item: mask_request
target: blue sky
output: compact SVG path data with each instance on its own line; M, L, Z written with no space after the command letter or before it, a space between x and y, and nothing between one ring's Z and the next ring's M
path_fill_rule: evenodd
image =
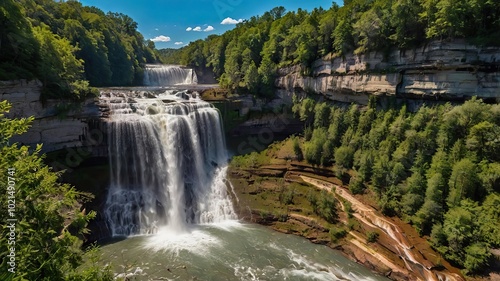
M287 11L295 11L300 8L310 11L316 7L321 7L328 9L332 4L332 0L272 0L268 1L236 0L118 0L79 0L83 5L95 6L106 12L110 11L124 13L133 18L138 24L138 29L146 39L153 39L158 49L165 48L178 48L198 39L202 39L212 34L221 34L235 27L235 22L247 19L253 16L262 14L278 6L284 6ZM340 6L343 0L335 0Z

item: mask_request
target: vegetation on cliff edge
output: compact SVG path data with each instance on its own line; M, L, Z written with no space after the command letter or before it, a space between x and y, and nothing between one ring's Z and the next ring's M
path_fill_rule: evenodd
M65 98L78 99L97 93L89 86L125 86L142 83L144 63L157 62L158 58L152 41L146 41L137 30L137 23L127 15L116 13L105 13L97 8L84 6L77 1L31 0L4 0L0 8L0 80L25 79L39 78L44 84L44 98Z
M429 107L424 105L415 113L408 112L405 106L383 110L376 109L374 100L366 109L353 104L349 107L333 106L307 98L296 102L293 110L312 133L306 134L303 149L306 161L314 165L329 166L334 163L334 170L339 178L350 178L349 187L353 193L363 193L367 186L377 195L379 207L385 215L401 217L412 224L422 235L430 235L430 244L449 260L463 267L469 272L476 272L486 267L492 256L489 248L500 247L500 213L498 209L500 202L500 104L490 105L474 98L459 106L445 105Z
M490 250L500 246L500 155L500 104L490 105L474 98L461 105L422 106L416 113L408 112L405 106L383 110L376 108L376 102L373 98L368 107L339 105L316 101L310 98L296 99L293 111L306 125L303 137L292 137L288 142L290 154L285 159L301 159L318 168L331 169L354 194L372 194L379 209L387 216L397 216L410 223L423 236L427 237L430 244L448 260L465 269L465 273L474 274L488 268L493 257ZM262 152L234 157L231 166L250 170L273 163L274 159L269 156L277 144ZM312 195L308 200L313 209L323 198Z
M495 0L396 0L392 1L382 0L369 1L365 0L344 0L344 6L340 7L334 2L328 10L317 8L309 12L301 9L287 13L283 7L277 7L259 16L255 16L237 25L236 28L221 35L212 35L204 40L198 40L177 51L165 53L169 61L213 70L221 85L234 91L247 92L264 97L274 97L274 82L278 68L295 65L300 66L303 75L310 75L313 61L330 54L337 57L353 52L357 54L375 51L385 54L395 48L405 50L424 45L431 40L445 40L455 38L466 38L475 44L500 46L500 7Z
M82 249L83 235L87 233L86 227L89 220L96 216L94 212L86 213L81 207L82 202L91 198L91 195L79 192L69 185L58 182L59 175L43 163L43 157L40 153L41 146L37 147L34 152L29 152L28 147L9 143L10 137L25 132L33 119L29 118L12 120L4 117L4 112L8 112L10 105L5 101L1 101L0 106L0 173L1 190L0 203L4 207L0 215L1 222L9 222L2 225L0 244L2 248L2 255L7 258L2 259L0 280L113 280L110 272L95 265L89 267L82 271L76 269L83 261L84 252ZM7 206L13 207L8 213ZM16 218L15 222L7 220ZM14 272L7 271L12 268Z

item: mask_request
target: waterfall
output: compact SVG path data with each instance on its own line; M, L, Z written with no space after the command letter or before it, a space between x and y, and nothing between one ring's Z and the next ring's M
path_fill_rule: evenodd
M154 65L150 64L145 66L144 79L144 86L167 86L183 84L197 84L197 77L195 71L192 69L186 68L176 65Z
M137 94L110 93L105 96L101 95L101 102L109 107L108 141L111 172L111 182L105 208L105 215L113 235L129 235L154 233L159 227L166 226L172 231L182 232L189 224L212 223L236 218L232 205L227 193L225 179L227 167L227 155L219 112L210 104L199 99L184 91L178 92L168 91L162 94L141 93Z

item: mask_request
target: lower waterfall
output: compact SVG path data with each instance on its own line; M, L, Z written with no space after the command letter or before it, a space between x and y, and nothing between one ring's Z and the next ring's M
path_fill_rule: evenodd
M227 167L227 155L219 112L212 105L197 98L186 92L168 91L158 95L147 93L138 94L110 93L106 97L101 96L101 103L106 103L110 110L108 129L108 142L111 173L111 182L105 208L105 215L113 236L123 236L155 233L159 227L167 226L170 231L183 232L189 224L203 224L223 221L236 218L230 199L227 194L225 178Z

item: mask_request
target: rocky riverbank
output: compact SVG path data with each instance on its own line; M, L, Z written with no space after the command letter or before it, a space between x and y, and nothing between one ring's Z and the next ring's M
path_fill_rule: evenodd
M413 227L397 218L384 217L376 208L373 194L368 191L362 195L351 195L341 179L336 178L332 170L315 167L293 160L290 138L284 142L272 144L269 149L258 155L246 156L252 159L244 164L239 158L231 164L228 175L233 190L234 198L240 218L249 221L266 225L277 231L302 236L314 243L322 244L342 251L347 257L395 280L494 280L498 276L493 273L488 276L473 278L463 276L458 268L452 266L430 247L426 240L420 237ZM334 224L327 221L315 213L308 198L321 195L322 190L336 196L338 215Z

